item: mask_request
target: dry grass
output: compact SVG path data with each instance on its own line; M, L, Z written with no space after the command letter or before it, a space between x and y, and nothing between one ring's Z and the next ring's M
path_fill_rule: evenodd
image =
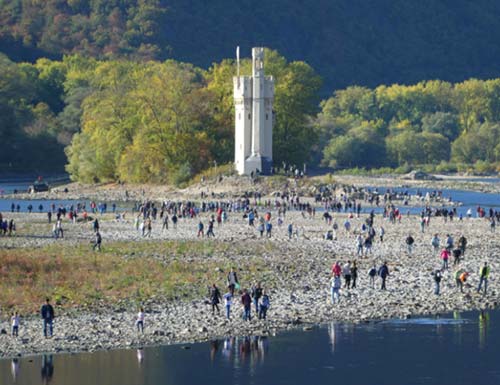
M206 295L207 286L214 282L223 286L226 272L232 264L226 255L231 251L231 255L246 252L228 243L209 241L190 242L184 241L156 242L121 242L106 244L102 252L91 252L88 244L68 245L54 245L34 250L22 248L7 250L0 250L0 311L10 311L14 308L24 313L36 312L45 297L49 296L59 305L66 309L92 307L117 304L121 301L141 302L153 298L161 300L188 299ZM262 271L262 261L257 257L238 258L237 267L252 276L256 271Z

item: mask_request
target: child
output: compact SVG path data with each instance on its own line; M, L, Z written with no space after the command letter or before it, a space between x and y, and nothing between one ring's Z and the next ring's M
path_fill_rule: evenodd
M230 318L230 310L232 303L233 296L231 293L231 291L230 291L223 295L226 311L226 316L229 321Z
M19 316L17 311L15 312L14 312L11 318L12 331L12 335L16 337L18 336L18 333L20 321Z
M270 302L269 297L265 289L263 292L263 294L261 299L261 303L259 309L259 319L266 319L266 317L267 311L270 305Z
M139 312L137 316L136 327L137 325L137 331L143 333L144 327L144 320L145 318L144 309L141 307Z

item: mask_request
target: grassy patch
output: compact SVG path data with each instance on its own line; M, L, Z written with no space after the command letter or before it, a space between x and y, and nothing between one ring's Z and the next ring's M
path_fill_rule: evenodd
M50 297L62 308L90 307L116 303L123 300L139 303L153 297L167 300L201 298L207 293L207 287L213 283L224 286L226 273L235 262L228 258L229 254L237 257L236 268L243 272L249 284L265 271L261 257L248 257L248 245L239 245L205 240L206 241L189 241L121 242L106 244L101 253L92 252L88 244L68 245L56 244L33 250L23 248L8 250L0 250L0 311L5 312L15 308L24 313L35 313L46 296ZM255 246L252 251L255 256L270 251L270 244L264 244L261 251L260 246Z

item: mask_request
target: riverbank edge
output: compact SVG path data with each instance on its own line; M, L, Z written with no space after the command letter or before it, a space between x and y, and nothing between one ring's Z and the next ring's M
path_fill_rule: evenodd
M364 318L352 319L348 317L332 318L324 314L317 319L303 320L300 315L293 319L284 320L282 319L272 320L270 324L266 321L255 324L240 323L233 328L232 333L210 333L200 330L190 338L186 337L169 339L166 331L164 335L152 334L145 334L137 341L114 341L106 346L101 346L97 348L87 346L83 344L77 346L73 349L52 349L33 351L28 350L20 352L8 351L4 352L0 351L0 360L7 360L17 358L24 358L37 357L48 354L55 355L94 353L100 351L128 350L178 345L182 348L190 349L188 345L233 337L258 336L273 337L284 332L301 330L307 332L332 322L355 325L364 324L374 324L389 320L399 320L423 317L433 317L443 314L457 312L482 311L498 310L500 306L494 293L480 297L491 299L494 303L488 302L482 306L466 306L437 309L433 311L408 313L404 314L398 313L397 309L393 309L387 313L375 318ZM29 321L41 324L41 320L35 321L34 315ZM80 318L81 322L87 322L82 319L83 315L78 315L72 320ZM118 313L108 313L105 317L112 317ZM48 341L53 340L49 337Z

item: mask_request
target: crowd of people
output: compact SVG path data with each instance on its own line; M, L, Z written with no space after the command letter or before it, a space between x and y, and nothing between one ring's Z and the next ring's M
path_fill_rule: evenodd
M249 228L261 237L273 238L273 223L286 229L284 232L289 240L300 237L298 226L286 217L289 211L300 211L303 218L316 219L316 210L322 210L322 220L326 225L325 240L335 242L340 230L336 219L342 212L348 213L343 224L344 236L355 238L355 247L352 254L361 259L370 259L377 244L382 244L386 235L384 221L397 225L401 223L403 216L401 210L393 202L401 197L388 191L382 195L375 191L365 191L361 198L354 198L351 190L345 189L340 196L333 196L324 190L316 201L321 203L317 206L294 193L284 192L275 194L272 199L263 199L261 194L255 193L236 199L210 199L204 194L201 201L164 201L159 204L149 201L135 204L132 210L134 220L133 225L143 238L150 238L155 231L161 233L176 229L179 221L192 221L198 238L216 238L216 227L226 226L231 215L239 215L247 224ZM254 318L265 320L270 306L270 294L258 281L249 288L241 288L236 271L233 267L228 273L223 294L216 283L212 283L208 292L208 300L213 315L222 313L219 305L223 304L223 314L229 321L236 316L248 321ZM441 265L433 271L434 293L440 296L443 279L453 276L458 291L462 292L475 274L465 269L461 263L466 253L468 242L464 234L458 234L456 244L453 234L446 234L442 243L439 233L434 233L429 246L424 244L413 233L408 233L401 246L411 258L417 248L428 248L426 252L440 259ZM368 286L374 289L378 278L381 290L387 290L388 280L391 276L389 262L377 260L368 271L360 271L358 259L350 257L345 262L337 261L332 265L329 284L332 304L341 302L342 292L359 289L359 277L363 274L368 277ZM63 219L75 224L80 217L86 222L91 221L93 233L92 249L101 252L101 224L97 216L106 214L109 206L105 203L91 202L87 212L85 203L58 207L52 204L47 212L48 224L55 215L52 231L54 239L64 238ZM425 234L436 217L442 217L445 223L455 218L464 219L462 215L457 215L456 209L434 208L427 206L422 209L420 215L420 233ZM53 330L54 310L48 299L41 310L44 336L51 337ZM477 292L487 293L490 265L485 261L477 275ZM488 217L493 232L500 215L499 211L478 207L476 214L478 218ZM4 219L0 213L1 234L12 235L16 229L14 220ZM136 323L137 331L143 334L147 316L142 307L137 315ZM12 334L16 337L19 333L20 319L19 313L14 313L11 318ZM361 217L364 204L373 206L364 220L354 223L353 217ZM125 212L118 213L114 202L111 209L117 221L125 220ZM378 207L382 204L381 221L376 226L374 205ZM20 205L12 203L11 212L20 211ZM441 196L437 193L422 199L431 200ZM449 259L453 258L452 274L446 274L450 269ZM404 200L410 199L410 195L402 194ZM473 216L468 210L466 218ZM38 211L44 212L41 203ZM34 208L29 203L28 212Z

